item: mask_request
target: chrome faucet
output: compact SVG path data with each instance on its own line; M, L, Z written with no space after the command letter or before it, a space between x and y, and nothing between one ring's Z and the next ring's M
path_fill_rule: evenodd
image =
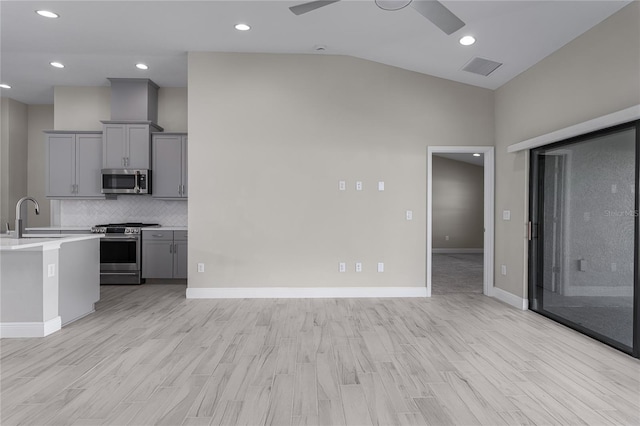
M39 205L37 201L32 197L23 197L18 201L16 205L15 234L15 238L22 238L23 232L24 231L22 218L21 217L21 207L23 202L28 200L32 201L35 205L35 211L36 215L39 215Z

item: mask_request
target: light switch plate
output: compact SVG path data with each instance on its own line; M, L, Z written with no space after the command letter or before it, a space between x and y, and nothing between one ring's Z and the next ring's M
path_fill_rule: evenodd
M55 264L48 264L48 277L54 277L55 275Z
M205 272L205 267L204 263L199 263L198 262L197 267L198 272Z
M379 181L378 184L378 191L384 191L385 189L385 185L384 181Z
M503 220L508 221L509 221L511 217L511 214L510 210L503 210Z
M507 274L507 269L506 265L501 265L501 275L502 275L506 276Z
M384 272L384 263L382 262L378 262L377 267L377 271L380 272Z

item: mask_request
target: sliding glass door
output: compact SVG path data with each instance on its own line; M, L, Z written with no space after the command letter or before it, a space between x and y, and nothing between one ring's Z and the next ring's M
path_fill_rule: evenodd
M633 122L535 149L531 151L529 300L531 309L635 356L639 357L638 274L638 195L640 133L640 122Z

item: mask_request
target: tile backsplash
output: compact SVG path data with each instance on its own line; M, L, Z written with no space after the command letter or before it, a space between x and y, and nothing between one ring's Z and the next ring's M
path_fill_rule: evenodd
M187 201L167 201L154 199L149 196L121 195L115 200L60 200L60 226L92 226L105 223L136 222L155 223L165 226L187 226Z

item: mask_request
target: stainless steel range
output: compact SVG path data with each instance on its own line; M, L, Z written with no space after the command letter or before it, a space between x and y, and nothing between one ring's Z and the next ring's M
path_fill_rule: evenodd
M92 228L90 232L105 234L100 241L100 280L101 284L142 284L141 273L141 228L146 227L156 227L160 225L156 224L134 223L118 223L116 224L110 224L98 225Z

